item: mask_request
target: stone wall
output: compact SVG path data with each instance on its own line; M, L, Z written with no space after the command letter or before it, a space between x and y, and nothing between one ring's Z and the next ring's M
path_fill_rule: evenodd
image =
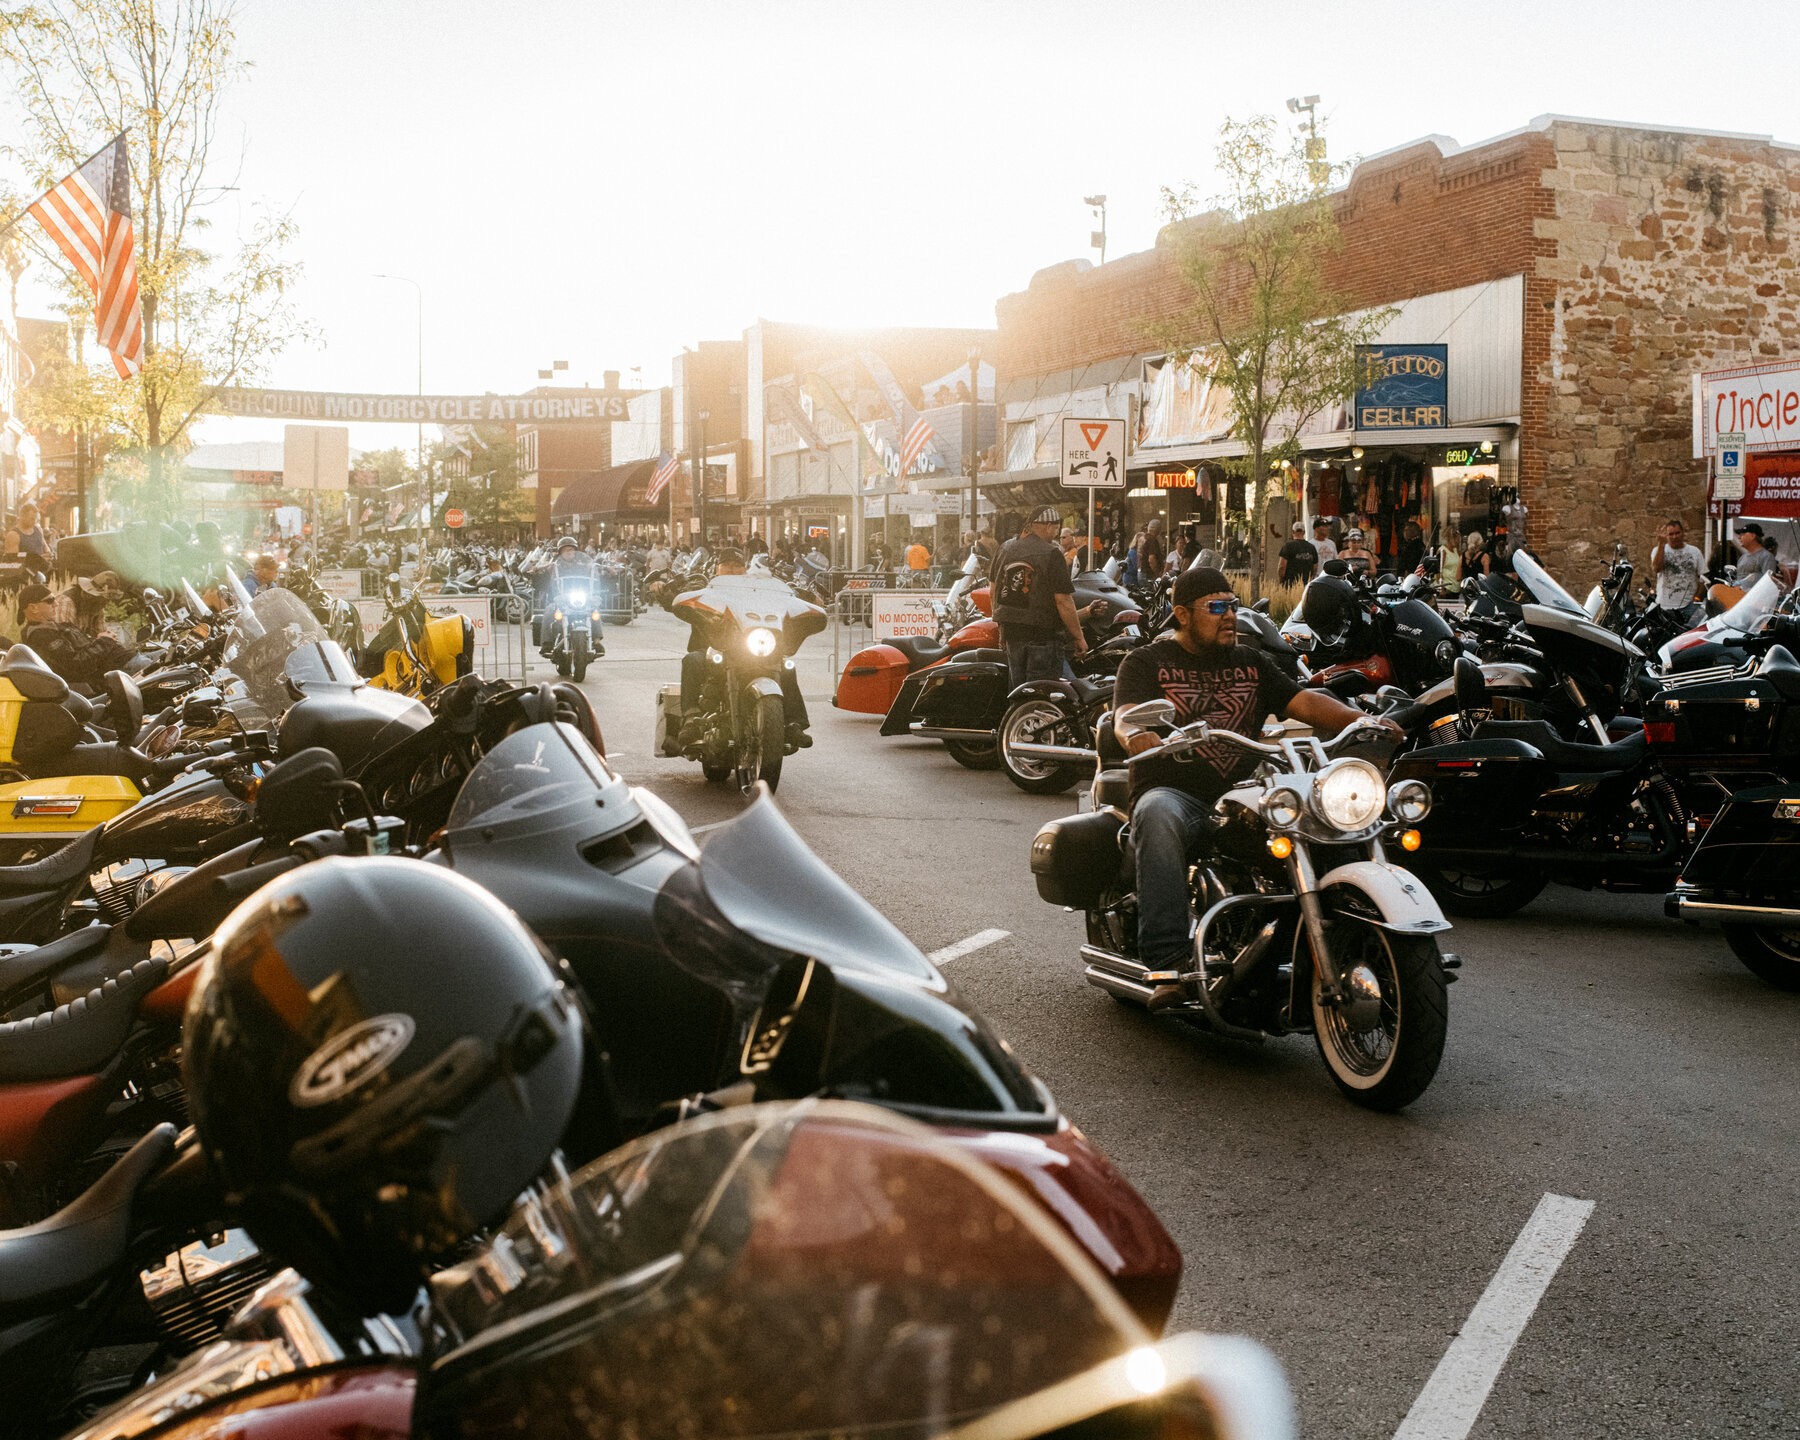
M1554 208L1534 221L1538 253L1526 289L1525 420L1521 435L1521 474L1532 516L1532 542L1554 572L1580 594L1609 561L1613 539L1623 540L1644 577L1656 528L1675 515L1693 532L1704 523L1706 463L1691 458L1691 376L1694 371L1776 359L1800 352L1800 276L1789 248L1800 176L1800 150L1757 139L1650 130L1558 120L1549 129L1555 160L1540 175Z

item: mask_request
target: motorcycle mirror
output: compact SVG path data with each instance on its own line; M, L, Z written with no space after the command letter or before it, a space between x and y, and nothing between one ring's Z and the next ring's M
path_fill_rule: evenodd
M327 787L343 780L343 767L335 754L322 747L309 747L283 760L261 779L256 796L256 816L260 828L269 836L290 837L335 826L334 791Z
M1488 709L1487 688L1485 678L1478 662L1463 656L1456 660L1454 666L1454 688L1459 707L1463 711Z
M1175 724L1177 717L1176 707L1171 701L1164 699L1153 699L1127 707L1119 713L1129 724L1140 727Z
M1460 587L1460 595L1465 604L1474 604L1480 597L1482 592L1478 581L1474 575L1463 576Z
M1251 607L1254 612L1265 614L1269 614L1269 608L1270 602L1266 596L1255 601Z

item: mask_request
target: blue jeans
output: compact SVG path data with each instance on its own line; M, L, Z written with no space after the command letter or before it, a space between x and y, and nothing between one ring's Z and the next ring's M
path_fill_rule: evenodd
M1009 641L1005 643L1009 673L1010 687L1015 688L1032 680L1066 678L1073 678L1073 672L1067 661L1062 641L1057 639L1042 641Z
M1208 804L1172 787L1155 787L1143 793L1134 804L1131 820L1138 901L1138 960L1150 969L1189 969L1192 958L1188 874L1190 860L1213 827L1213 813Z

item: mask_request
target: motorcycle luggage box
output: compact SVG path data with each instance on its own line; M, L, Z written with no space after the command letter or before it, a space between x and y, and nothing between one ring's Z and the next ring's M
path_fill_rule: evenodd
M1738 791L1726 802L1708 828L1701 843L1687 862L1681 877L1683 885L1699 888L1707 900L1800 908L1800 784Z
M1083 911L1097 906L1104 892L1118 883L1123 859L1118 836L1124 822L1116 811L1107 809L1066 816L1046 823L1037 833L1031 845L1030 864L1041 900Z
M1540 751L1522 741L1510 739L1485 739L1422 747L1400 758L1389 771L1389 785L1408 778L1424 782L1432 791L1433 807L1423 827L1428 838L1491 836L1493 831L1517 828L1529 817L1539 796L1552 782L1554 773Z
M1667 689L1645 704L1645 732L1662 767L1673 775L1731 770L1772 770L1800 781L1800 705L1787 698L1768 676L1756 675Z
M833 702L837 708L864 714L884 715L888 713L910 672L908 657L897 648L886 644L878 644L859 651L851 657L839 681Z
M1010 690L1009 670L1005 662L959 661L930 669L912 707L912 719L929 727L992 730L1001 720Z

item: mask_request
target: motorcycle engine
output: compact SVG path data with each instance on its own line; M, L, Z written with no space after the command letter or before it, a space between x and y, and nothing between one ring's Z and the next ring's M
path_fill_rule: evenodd
M170 1344L195 1349L216 1339L224 1325L279 1269L275 1261L259 1250L244 1231L228 1230L213 1244L198 1240L167 1256L162 1265L142 1271L139 1279L147 1302Z
M109 864L89 877L89 883L104 919L110 923L119 923L125 920L145 896L139 894L141 884L148 876L168 868L162 860L128 859Z

